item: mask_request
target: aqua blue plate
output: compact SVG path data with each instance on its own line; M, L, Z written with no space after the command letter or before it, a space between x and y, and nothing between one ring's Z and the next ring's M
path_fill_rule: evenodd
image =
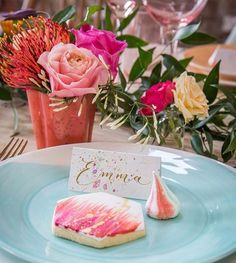
M162 175L170 188L176 193L182 205L181 213L176 219L165 221L159 221L145 217L147 237L119 246L100 250L88 247L55 237L51 233L51 223L53 211L56 201L73 194L67 190L70 159L72 147L71 145L51 148L26 154L6 162L0 166L0 247L10 253L20 258L32 262L49 263L86 263L91 262L116 263L121 262L144 263L171 262L180 263L189 262L193 263L214 262L230 254L236 250L236 173L234 169L212 160L184 152L152 146L144 146L129 144L99 143L79 145L86 148L98 148L130 152L162 157Z

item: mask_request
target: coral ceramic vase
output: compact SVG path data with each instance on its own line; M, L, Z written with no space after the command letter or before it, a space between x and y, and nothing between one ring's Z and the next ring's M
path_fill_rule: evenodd
M74 143L89 142L91 141L93 125L94 121L95 110L95 106L96 105L92 104L93 95L86 95L82 101L79 99L75 102L71 103L68 107L62 110L58 111L53 111L53 107L48 105L53 102L50 101L48 95L42 93L34 90L27 90L27 94L32 123L36 141L37 147L39 149L54 146ZM78 117L78 112L82 102L82 106L80 115Z

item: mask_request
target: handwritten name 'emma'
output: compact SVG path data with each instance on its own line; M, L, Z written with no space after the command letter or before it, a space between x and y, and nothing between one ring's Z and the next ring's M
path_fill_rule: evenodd
M94 161L87 161L89 162L85 162L85 165L77 175L76 180L77 184L82 185L89 185L93 183L94 179L103 178L107 178L111 184L112 182L118 181L126 184L131 182L135 182L142 185L147 185L151 183L143 181L142 177L138 175L124 173L118 173L103 171L97 172L99 173L93 174L92 171L93 167L96 165Z

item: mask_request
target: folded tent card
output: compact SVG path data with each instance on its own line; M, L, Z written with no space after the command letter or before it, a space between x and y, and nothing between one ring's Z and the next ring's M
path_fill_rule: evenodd
M160 169L161 161L160 157L143 155L139 154L92 149L87 149L78 147L74 147L72 152L71 167L69 181L69 190L85 192L98 192L100 191L114 194L118 196L139 199L147 200L150 193L153 180L152 174L154 170L156 174L160 175Z
M210 57L208 61L209 65L214 66L220 59L221 61L220 72L225 75L232 76L236 77L236 49L224 48L219 45L214 51Z

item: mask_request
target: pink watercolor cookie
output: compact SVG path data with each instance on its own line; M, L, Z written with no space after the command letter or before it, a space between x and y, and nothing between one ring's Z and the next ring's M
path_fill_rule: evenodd
M146 203L146 213L151 217L158 219L168 219L176 217L179 213L180 209L180 204L177 198L174 194L174 193L170 191L160 176L153 173L153 182L150 194L148 199Z
M82 244L98 248L102 248L117 245L137 239L145 235L145 229L142 209L140 204L134 201L119 197L106 193L99 192L97 193L86 194L74 196L58 201L54 212L52 226L52 231L56 236L71 240Z

